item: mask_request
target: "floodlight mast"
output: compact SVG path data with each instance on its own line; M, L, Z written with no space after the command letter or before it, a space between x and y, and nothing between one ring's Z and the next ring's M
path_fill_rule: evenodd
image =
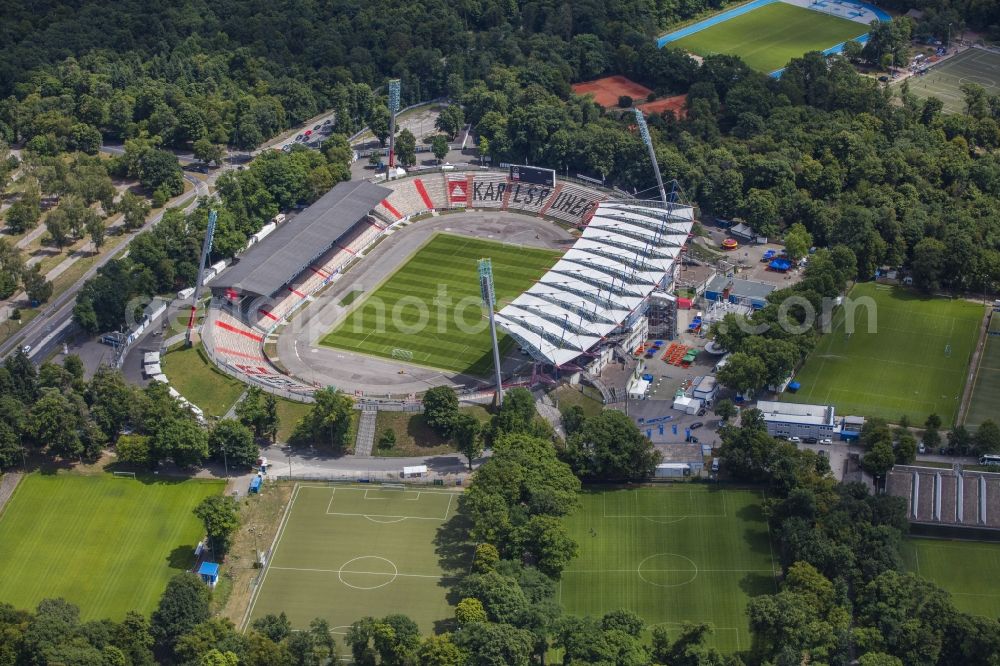
M388 167L386 173L386 180L391 179L392 173L395 167L395 132L396 116L399 111L400 105L400 95L401 83L399 79L393 79L388 82L388 106L390 114L389 137Z
M669 210L668 197L663 183L656 156L655 151L644 115L639 108L633 109L637 126L641 137L648 149L661 198L665 210Z
M214 209L209 212L207 227L201 254L198 273L195 287L192 296L192 302L186 336L186 345L190 347L193 343L193 336L194 326L196 319L197 305L204 282L205 269L212 247L217 218L217 213Z
M491 258L481 258L478 263L478 269L483 305L487 309L493 349L496 390L496 402L498 406L502 404L503 396L500 357L494 312L495 312L495 294Z

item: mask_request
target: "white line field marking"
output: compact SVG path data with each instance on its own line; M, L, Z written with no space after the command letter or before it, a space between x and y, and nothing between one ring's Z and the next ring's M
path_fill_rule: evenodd
M375 515L359 513L333 512L328 511L326 515L364 517L369 519L374 518L396 518L407 519L424 520L441 521L445 520L444 518L434 517L401 516L399 515Z
M447 519L451 509L452 502L454 498L454 494L452 494L449 498L448 506L447 507L445 513L445 519Z
M380 572L353 570L301 568L273 566L272 569L277 570L307 572L322 573L345 574L376 575L436 579L448 578L442 575L412 574L385 572Z

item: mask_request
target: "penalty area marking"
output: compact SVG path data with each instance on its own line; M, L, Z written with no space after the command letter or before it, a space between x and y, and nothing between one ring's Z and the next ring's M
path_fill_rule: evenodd
M447 519L455 493L451 493L428 491L404 491L418 494L415 500L419 500L421 494L434 495L449 495L449 501L443 517L432 517L401 515L368 514L357 512L335 512L331 510L338 488L335 487L331 489L331 496L325 511L326 515L363 517L377 523L401 522L405 519L443 521ZM364 500L378 501L390 499L384 498L367 497L369 488L340 488L342 493L346 491L364 491ZM329 487L319 486L310 486L327 489ZM402 498L406 501L414 501L409 498ZM374 520L376 519L392 519L390 520Z

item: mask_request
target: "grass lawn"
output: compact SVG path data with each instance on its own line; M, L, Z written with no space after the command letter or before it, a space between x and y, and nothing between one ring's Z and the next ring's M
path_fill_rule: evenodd
M246 388L244 384L216 370L205 356L200 344L190 348L183 347L165 354L162 359L162 367L172 386L189 401L203 410L206 416L221 417L230 409Z
M965 425L976 426L988 419L998 420L998 406L1000 406L1000 314L994 313L991 318L990 325L984 349L975 372L973 390L965 420Z
M299 420L303 418L312 408L312 403L302 403L284 399L278 397L277 402L277 409L279 420L279 426L276 440L280 443L286 443Z
M604 406L597 391L588 386L581 386L579 391L574 387L563 385L548 394L558 404L558 408L563 411L575 405L581 406L587 418L599 415L603 410Z
M446 574L435 548L435 536L444 521L453 514L458 503L456 492L441 490L394 490L344 485L298 485L269 564L251 605L250 619L285 611L294 629L303 629L315 617L327 618L336 634L344 634L350 624L364 616L380 617L392 613L404 613L417 622L423 633L433 632L436 622L452 618L453 612L446 599ZM460 556L452 564L459 570L467 570L469 562Z
M134 480L107 475L85 476L62 473L53 475L31 474L24 478L0 517L0 572L0 599L21 608L33 608L41 599L60 596L80 606L83 619L122 619L127 610L136 610L147 616L155 607L170 577L189 568L193 562L193 551L204 529L191 510L207 496L222 493L225 483L209 481Z
M1000 583L995 574L1000 568L1000 543L917 538L907 538L903 544L904 560L908 569L934 582L949 592L956 607L963 612L995 618L1000 616Z
M484 257L492 258L498 308L502 300L514 298L536 281L560 257L557 252L439 233L423 246L395 273L371 294L338 326L321 341L323 345L388 358L394 358L446 370L484 376L492 366L491 340L480 304L477 260ZM501 350L506 350L514 343L510 338L500 333Z
M376 423L376 444L373 455L388 457L404 457L441 454L455 451L455 447L450 441L443 438L425 422L423 414L412 412L379 411ZM461 407L460 411L470 413L482 423L488 422L491 416L486 407L478 406ZM377 446L379 436L385 429L392 429L396 436L396 444L390 449L382 449Z
M965 384L967 371L983 314L983 306L972 302L925 297L904 289L865 283L854 286L849 299L857 304L864 297L872 307L857 306L853 316L847 316L843 307L835 314L832 332L824 335L796 377L803 387L798 392L781 394L784 401L835 405L837 413L886 418L895 422L905 413L913 423L922 423L932 411L940 416L946 429L953 424ZM853 323L854 331L849 335L845 332L847 323Z
M976 83L984 87L988 95L1000 94L1000 54L994 53L980 49L970 49L932 67L926 74L908 78L910 91L919 98L936 97L944 103L944 111L952 113L964 113L966 108L961 85L967 83Z
M776 592L775 569L767 525L761 506L762 498L759 492L725 489L692 484L678 484L655 488L619 489L589 489L582 494L582 508L565 520L571 535L580 545L579 554L564 571L559 590L559 599L568 614L598 616L621 607L637 613L650 625L664 624L674 629L685 621L710 623L714 630L709 642L727 652L750 647L745 605L751 596Z
M730 54L738 56L754 69L768 73L782 68L792 59L811 51L821 51L869 32L867 25L781 2L775 2L706 28L668 44L703 56L715 54Z

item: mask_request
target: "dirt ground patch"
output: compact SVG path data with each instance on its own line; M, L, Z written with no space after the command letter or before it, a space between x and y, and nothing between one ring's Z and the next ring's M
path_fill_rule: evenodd
M665 97L654 101L638 105L636 106L648 115L656 114L657 115L661 114L668 110L673 111L678 120L686 117L686 108L687 94L670 97Z
M652 91L645 87L623 76L611 76L592 81L574 84L570 87L576 95L592 95L596 103L604 107L608 108L617 106L619 97L628 96L637 101L645 100Z

